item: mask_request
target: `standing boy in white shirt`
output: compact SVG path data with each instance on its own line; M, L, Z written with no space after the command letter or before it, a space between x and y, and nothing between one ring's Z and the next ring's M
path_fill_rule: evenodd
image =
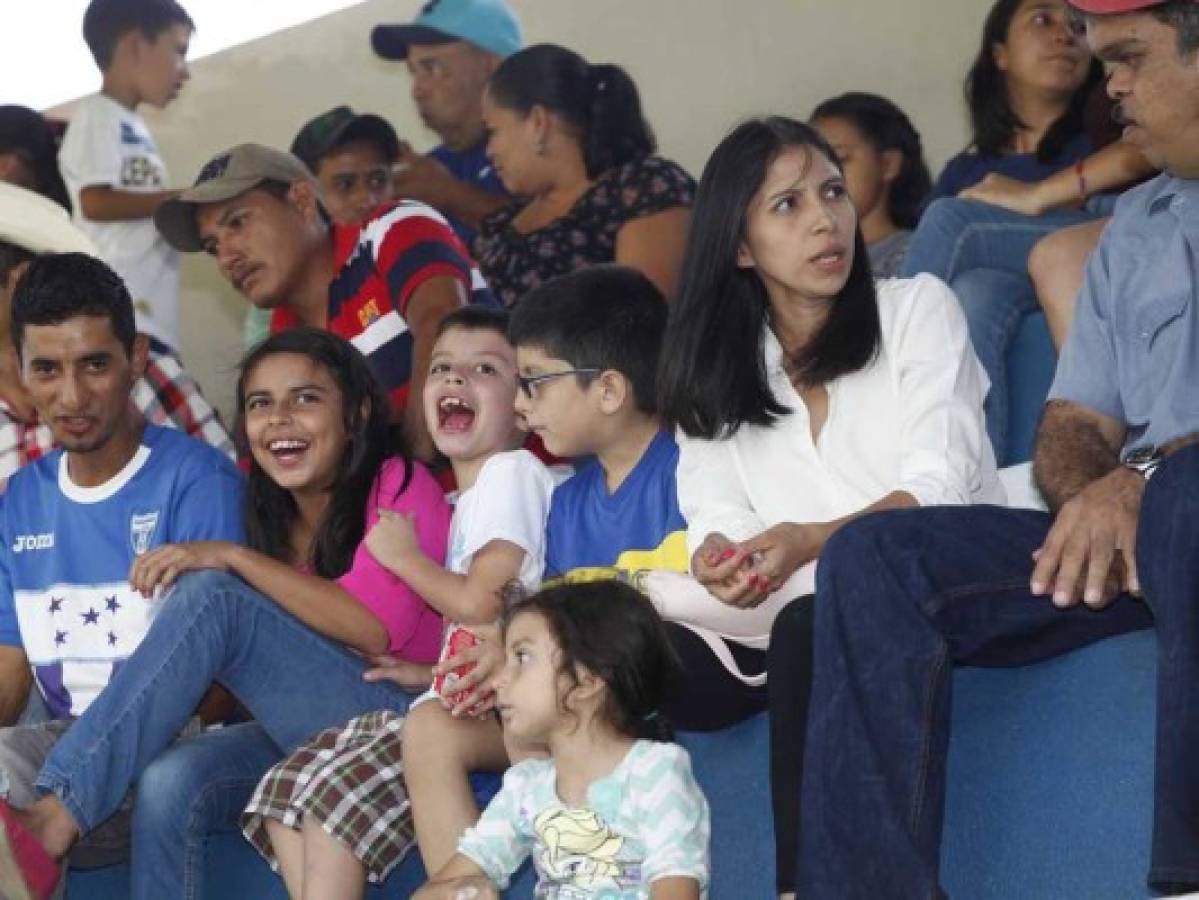
M60 166L74 203L76 221L97 247L101 257L123 278L134 301L138 330L174 350L178 349L179 266L177 254L158 233L151 218L158 206L178 192L165 189L168 174L151 134L136 110L143 102L162 109L175 98L189 75L185 59L194 25L185 10L173 0L92 0L84 14L83 35L103 76L100 93L82 100L72 117L59 155Z

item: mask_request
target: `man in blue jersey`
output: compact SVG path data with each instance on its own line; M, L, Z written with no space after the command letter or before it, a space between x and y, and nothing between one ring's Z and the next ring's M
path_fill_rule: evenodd
M45 255L30 262L13 295L11 332L23 381L39 416L60 448L15 472L8 482L0 512L0 727L0 757L0 797L18 808L34 801L32 784L50 747L88 706L146 634L156 605L143 599L128 585L128 572L136 557L163 543L210 539L242 540L242 480L225 455L179 431L146 424L131 402L130 391L147 364L148 341L136 332L131 298L120 279L103 262L82 253ZM128 816L118 816L78 848L72 862L98 866L124 858L130 841ZM52 721L15 727L32 683L36 682Z
M481 102L486 81L504 59L521 48L522 39L519 22L503 0L433 0L423 6L420 14L410 23L378 25L371 34L374 51L385 59L405 61L412 79L412 96L424 124L438 135L442 143L425 156L417 154L406 144L401 144L401 156L395 168L395 194L422 201L444 213L468 247L482 218L510 203L486 153L486 134L482 119Z

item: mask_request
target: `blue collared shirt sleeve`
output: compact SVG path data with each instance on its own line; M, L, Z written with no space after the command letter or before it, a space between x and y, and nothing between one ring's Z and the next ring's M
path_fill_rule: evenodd
M1049 399L1072 402L1119 422L1125 422L1125 413L1119 385L1114 323L1112 289L1109 275L1110 245L1110 227L1088 260L1083 287L1078 296L1070 332L1061 352Z
M9 568L12 538L8 528L3 495L0 494L0 554L0 645L18 647L23 647L16 611L12 585Z

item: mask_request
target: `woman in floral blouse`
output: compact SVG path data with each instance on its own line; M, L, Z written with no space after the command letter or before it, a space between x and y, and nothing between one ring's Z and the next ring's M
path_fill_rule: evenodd
M483 117L489 132L487 152L507 191L523 199L485 218L474 243L474 254L493 292L510 308L529 290L553 277L594 263L619 262L641 270L669 297L673 293L685 243L695 182L677 164L652 155L656 142L642 115L638 89L624 70L614 65L590 65L573 51L544 43L510 55L492 76L483 99Z

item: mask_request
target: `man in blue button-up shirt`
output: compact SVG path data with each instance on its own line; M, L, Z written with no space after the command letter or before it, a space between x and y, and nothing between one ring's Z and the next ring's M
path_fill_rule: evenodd
M1086 17L1088 42L1110 70L1109 90L1130 140L1164 171L1160 177L1124 195L1092 259L1039 431L1034 472L1051 513L983 507L920 509L878 514L847 526L826 545L818 572L813 685L803 795L798 895L806 898L937 897L951 664L1015 665L1041 659L1120 632L1156 626L1160 641L1154 837L1149 882L1168 896L1199 889L1199 535L1199 130L1199 3L1186 0L1070 0Z

